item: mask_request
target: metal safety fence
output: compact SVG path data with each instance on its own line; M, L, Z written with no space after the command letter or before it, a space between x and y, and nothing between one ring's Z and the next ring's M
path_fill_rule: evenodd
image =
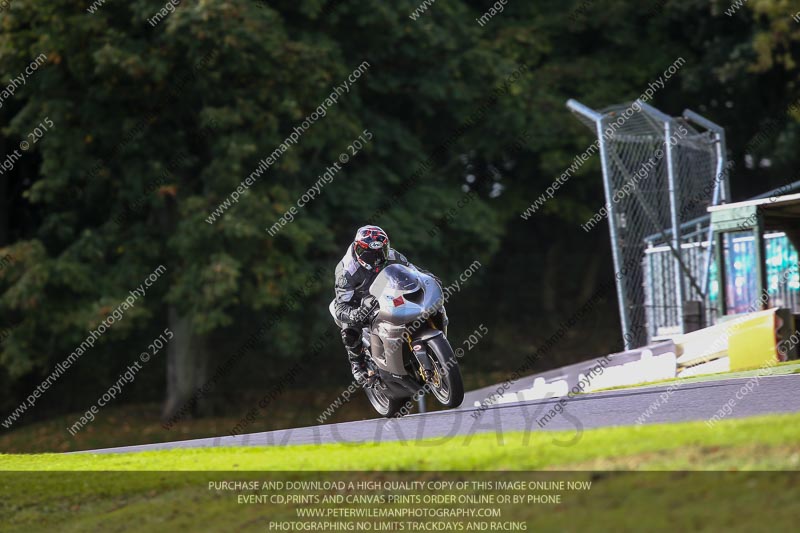
M691 303L698 302L701 307L708 299L711 249L700 244L707 229L701 222L708 206L727 201L729 196L724 129L688 109L680 117L672 117L640 101L616 105L597 111L571 99L567 105L597 136L603 175L605 197L615 270L630 264L627 275L617 280L617 293L623 333L627 349L643 345L659 331L685 332ZM667 269L660 255L658 266L645 264L646 249L665 246L669 264ZM645 288L654 272L660 272L661 286L658 294L647 295Z

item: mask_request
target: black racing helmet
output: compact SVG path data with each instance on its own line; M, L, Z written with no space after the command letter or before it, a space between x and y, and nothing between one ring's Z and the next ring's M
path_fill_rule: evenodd
M384 266L388 260L389 256L390 245L388 236L384 230L376 226L364 226L359 228L356 234L353 245L354 254L360 265L365 268L377 271Z

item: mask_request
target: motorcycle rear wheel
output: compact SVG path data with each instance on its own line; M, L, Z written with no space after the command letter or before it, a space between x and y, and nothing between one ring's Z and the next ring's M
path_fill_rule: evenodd
M365 392L373 408L383 417L390 418L398 416L402 410L403 406L408 402L409 398L402 398L396 399L390 398L377 387L366 387Z

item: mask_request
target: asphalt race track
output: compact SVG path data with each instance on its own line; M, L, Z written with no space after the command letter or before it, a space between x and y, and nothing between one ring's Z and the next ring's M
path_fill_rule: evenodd
M345 443L442 438L479 433L497 433L499 440L503 432L513 431L580 430L609 426L634 425L649 407L652 413L645 423L661 423L710 419L729 401L736 402L729 417L733 418L800 411L800 374L751 378L739 378L686 384L673 389L671 394L667 395L668 386L657 386L632 390L610 391L575 397L567 400L562 414L558 414L541 428L537 422L559 402L557 398L488 407L480 416L477 409L471 406L474 393L468 395L470 405L454 410L412 415L398 420L376 419L240 435L94 450L76 453L112 453L200 447L305 444L334 442Z

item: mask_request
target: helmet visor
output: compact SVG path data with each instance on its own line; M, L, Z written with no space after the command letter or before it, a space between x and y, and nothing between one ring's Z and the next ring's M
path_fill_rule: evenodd
M356 254L365 263L372 266L379 266L385 263L388 260L389 246L384 246L378 249L356 247Z

